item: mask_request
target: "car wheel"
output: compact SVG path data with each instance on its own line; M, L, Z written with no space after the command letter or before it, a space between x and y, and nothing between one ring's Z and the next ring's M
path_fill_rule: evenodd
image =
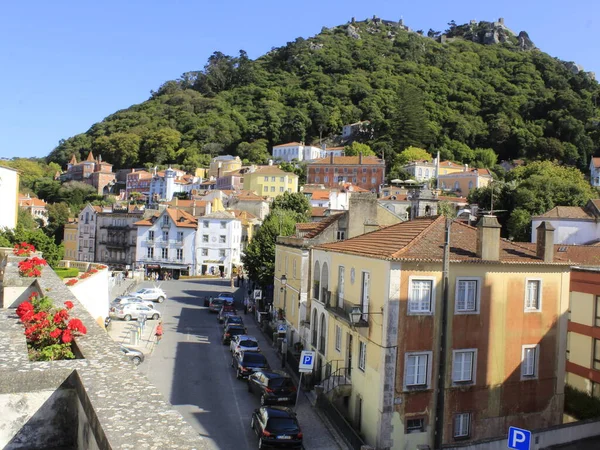
M264 394L262 394L260 400L261 406L265 406L266 402L266 400Z
M132 317L130 317L132 316L128 314L124 316L124 320L126 321L130 321Z
M165 298L163 296L159 296L161 297L158 297L157 301L159 302L157 303L161 303L163 302Z
M153 314L152 319L153 320L158 320L159 318L159 314L155 314L157 313Z
M132 363L133 361L134 365L139 366L141 363L141 358L137 356L132 358Z

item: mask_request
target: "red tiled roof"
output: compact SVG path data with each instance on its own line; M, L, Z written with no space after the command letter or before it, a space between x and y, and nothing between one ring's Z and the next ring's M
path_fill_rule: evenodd
M304 145L304 144L297 142L289 142L291 143L281 144L277 145L272 148L275 148L280 147L295 146Z
M331 192L328 190L316 190L312 192L311 199L312 200L328 200L330 196Z
M328 209L325 207L312 207L311 210L311 217L325 217L325 211Z
M334 151L344 150L345 147L341 146L339 147L335 147L325 148L324 150L325 152Z
M240 201L266 201L264 198L256 194L252 191L240 191L236 196L239 202Z
M592 160L594 167L598 168L599 166L600 168L600 157L593 157Z
M581 219L588 219L592 220L593 216L584 209L584 208L576 206L557 206L543 214L536 216L532 218L558 218Z
M188 213L182 210L177 209L167 208L166 212L177 227L197 228L198 221L195 217ZM134 225L139 226L152 226L157 219L163 214L161 213L157 213L152 216L134 223Z
M301 237L309 239L316 237L334 223L338 221L343 215L342 213L337 213L327 217L322 220L318 222L308 223L300 223L296 224L296 228L297 232L303 232L303 235Z
M255 171L247 173L248 176L253 173L263 175L263 174L276 175L282 175L280 176L286 175L293 176L297 177L297 175L291 172L287 172L283 170L277 166L273 165L267 165L265 166L261 166L257 167Z
M333 165L359 165L359 156L333 156ZM362 165L385 165L384 161L374 156L362 156ZM308 162L308 165L322 165L324 164L331 165L331 161L332 157L323 158L314 160Z
M394 194L384 197L383 197L379 200L394 201L407 201L407 195L405 194Z
M600 266L600 248L597 244L591 245L570 245L556 244L554 247L554 254L555 260L559 258L563 261L569 262L573 265L590 266ZM525 243L518 243L534 252L536 251L536 243L523 242Z
M423 217L389 226L385 228L340 242L320 245L315 248L336 252L353 254L380 259L395 260L441 262L443 258L443 251L445 235L445 219L442 215L435 217ZM477 228L455 221L451 226L450 260L454 262L484 262L476 255L477 245ZM534 250L527 246L500 238L500 263L530 263L545 264L542 259L538 258ZM565 260L561 258L556 258L554 264L565 264Z
M251 213L244 210L230 209L228 211L234 214L235 218L240 219L244 219L249 220L256 219L257 217Z

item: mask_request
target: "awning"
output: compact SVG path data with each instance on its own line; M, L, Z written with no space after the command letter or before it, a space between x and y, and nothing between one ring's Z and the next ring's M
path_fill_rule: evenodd
M159 265L151 264L147 264L146 267L148 269L159 269L162 267Z
M187 270L189 266L187 264L185 265L169 264L165 264L159 267L170 269L172 269Z

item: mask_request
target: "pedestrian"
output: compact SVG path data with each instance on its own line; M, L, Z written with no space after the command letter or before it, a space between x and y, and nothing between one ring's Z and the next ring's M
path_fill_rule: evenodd
M161 320L157 326L155 333L156 339L156 344L158 345L163 335L163 327L162 322Z
M249 300L248 297L245 297L244 300L244 314L246 315L248 311Z

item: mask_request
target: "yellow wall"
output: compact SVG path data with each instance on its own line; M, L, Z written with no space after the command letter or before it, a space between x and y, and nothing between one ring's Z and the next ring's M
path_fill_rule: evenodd
M63 240L65 253L63 257L67 260L77 260L78 237L77 236L77 224L66 224L64 228L64 236Z
M594 314L594 306L595 296L591 294L573 291L571 294L571 313L570 317L572 322L590 326L593 326Z
M439 175L443 175L447 174L456 173L464 171L464 166L458 166L456 167L440 167L439 174Z
M284 292L285 292L286 316L286 321L298 330L300 318L299 315L299 296L301 292L306 292L307 280L302 277L301 272L303 264L302 257L302 249L294 247L282 245L276 245L274 280L274 305L276 309L284 308ZM287 281L285 291L281 291L281 277L285 274ZM294 261L295 263L295 272L294 269Z
M590 393L591 383L589 379L580 376L573 373L567 372L567 376L566 383L570 386L582 391Z
M244 190L250 190L261 196L266 196L274 198L286 192L294 193L298 192L298 176L294 174L289 173L273 175L269 174L262 174L260 172L248 173L244 175L244 182L243 186ZM268 177L268 181L264 180Z
M593 341L592 337L579 334L578 333L570 332L569 341L570 348L569 355L569 361L586 368L590 368L593 354Z
M479 187L484 187L488 185L491 181L491 177L475 176L464 176L462 171L461 173L456 173L456 175L452 175L439 179L440 186L444 189L455 191L455 182L458 182L460 191L463 196L468 195L470 191L475 189ZM469 187L469 182L473 183L471 190Z

